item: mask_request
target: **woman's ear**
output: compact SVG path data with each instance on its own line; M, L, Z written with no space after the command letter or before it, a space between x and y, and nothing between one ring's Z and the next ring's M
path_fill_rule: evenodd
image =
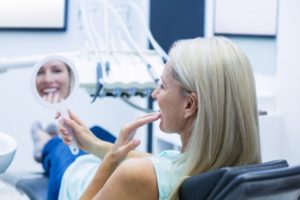
M198 109L198 98L196 93L195 92L191 92L190 94L186 96L187 100L186 98L185 113L184 117L187 118L188 118L196 114Z

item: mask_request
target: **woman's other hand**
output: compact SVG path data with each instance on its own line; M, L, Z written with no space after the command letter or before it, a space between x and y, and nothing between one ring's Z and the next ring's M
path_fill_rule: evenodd
M136 131L137 129L146 124L150 123L159 119L160 117L160 113L151 113L136 119L136 120L123 126L113 146L109 153L108 153L113 160L116 161L120 162L127 157L128 153L132 150L136 148L140 143L140 141L136 139L133 139Z

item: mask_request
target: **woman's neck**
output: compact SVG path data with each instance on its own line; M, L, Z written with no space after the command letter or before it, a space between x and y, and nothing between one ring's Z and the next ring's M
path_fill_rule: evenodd
M182 143L182 147L181 151L182 153L185 152L186 149L192 133L193 129L193 125L195 118L195 116L190 116L192 117L189 117L186 121L183 129L180 134L181 142Z
M185 131L181 133L180 136L181 141L182 145L181 151L182 153L185 152L187 146L190 139L191 133L191 131Z

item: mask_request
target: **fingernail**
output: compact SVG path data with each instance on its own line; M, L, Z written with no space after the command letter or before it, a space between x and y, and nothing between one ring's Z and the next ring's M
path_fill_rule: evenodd
M161 115L162 114L158 112L157 114L156 112L154 116L156 117L160 117Z
M135 140L133 141L134 145L137 145L141 142L139 140Z
M68 125L68 122L66 118L64 116L63 118L63 122L67 123Z

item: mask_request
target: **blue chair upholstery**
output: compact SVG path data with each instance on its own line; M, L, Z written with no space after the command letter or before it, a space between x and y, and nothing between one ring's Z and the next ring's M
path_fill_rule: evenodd
M225 187L223 191L219 193L216 199L223 199L227 200L236 199L254 199L256 200L261 199L276 200L280 199L293 200L298 200L300 196L300 166L293 166L295 167L272 169L264 171L252 172L246 173L238 176Z
M200 200L205 199L209 200L216 199L216 197L227 184L236 177L241 174L254 171L260 171L277 168L288 167L288 163L284 160L276 160L274 161L258 164L242 166L234 167L227 167L200 174L195 176L190 177L185 180L182 185L179 192L180 198L182 200L196 200L194 199Z

